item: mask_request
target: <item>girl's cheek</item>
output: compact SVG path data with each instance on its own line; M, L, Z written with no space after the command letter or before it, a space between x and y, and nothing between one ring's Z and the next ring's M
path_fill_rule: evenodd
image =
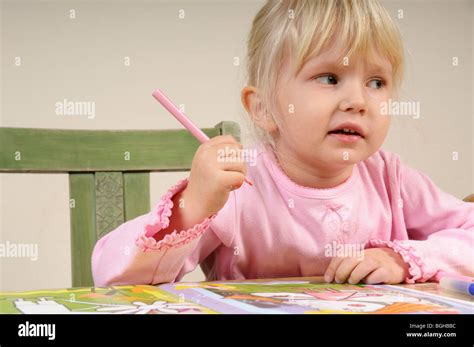
M382 93L378 95L375 95L368 100L371 105L370 107L372 110L373 114L380 115L381 115L385 112L384 109L384 105L388 103L389 97L389 95L382 95Z
M371 100L380 104L381 102L385 101L389 98L390 94L391 93L387 90L369 90L367 93L367 94Z

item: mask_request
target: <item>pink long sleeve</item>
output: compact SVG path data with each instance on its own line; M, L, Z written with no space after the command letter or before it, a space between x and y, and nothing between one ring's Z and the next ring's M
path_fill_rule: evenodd
M397 176L400 181L400 207L403 211L403 218L409 239L401 240L370 240L368 247L389 247L397 251L410 266L409 271L410 275L405 281L409 283L424 282L433 279L438 280L438 275L442 271L454 274L474 276L474 204L464 202L444 192L437 187L428 176L399 162L398 156L394 156L397 160L398 171Z
M206 219L201 223L188 230L175 231L157 242L152 236L158 232L168 227L173 205L172 197L187 186L187 179L180 181L168 191L150 213L140 216L121 225L116 229L103 237L97 242L92 255L92 269L95 286L103 286L125 284L153 284L167 282L172 282L181 277L187 272L191 271L219 245L220 241L210 229L210 223L216 215Z

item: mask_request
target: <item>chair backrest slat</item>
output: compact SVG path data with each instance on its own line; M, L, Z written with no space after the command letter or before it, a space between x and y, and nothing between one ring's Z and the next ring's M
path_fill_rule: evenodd
M96 234L98 239L125 222L124 197L123 176L122 172L96 172L94 176L95 186L95 202L96 224Z
M86 172L109 171L148 171L185 170L190 167L193 155L199 145L198 141L185 130L140 130L122 131L66 130L19 128L0 128L0 165L1 171L23 172L27 171L44 172ZM203 129L210 138L219 135L222 129L217 128Z
M87 286L93 283L91 268L91 256L93 248L97 240L96 227L95 187L95 177L94 173L70 173L69 178L70 201L69 199L71 230L71 259L72 281L72 286Z
M150 211L150 174L147 172L123 172L124 194L124 204L125 220L127 221Z

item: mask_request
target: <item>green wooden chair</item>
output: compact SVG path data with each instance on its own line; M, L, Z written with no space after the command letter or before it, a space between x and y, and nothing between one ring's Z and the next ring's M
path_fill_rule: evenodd
M72 283L74 287L93 286L91 267L91 254L97 240L124 222L150 211L149 173L153 171L185 171L190 169L193 156L199 145L198 141L185 130L133 130L129 131L37 129L0 127L0 172L43 173L69 173L70 200L72 275ZM240 128L237 123L225 121L203 131L210 137L229 134L240 140Z

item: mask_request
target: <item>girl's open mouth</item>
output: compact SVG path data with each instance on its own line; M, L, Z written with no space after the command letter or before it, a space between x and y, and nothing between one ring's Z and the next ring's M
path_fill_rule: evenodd
M341 130L337 130L328 132L328 135L333 138L339 141L349 143L355 142L363 138L363 136L359 134L359 133L352 130L347 131L349 130L339 129Z

